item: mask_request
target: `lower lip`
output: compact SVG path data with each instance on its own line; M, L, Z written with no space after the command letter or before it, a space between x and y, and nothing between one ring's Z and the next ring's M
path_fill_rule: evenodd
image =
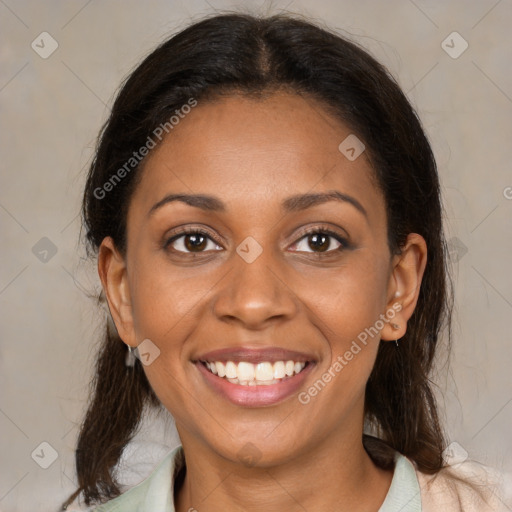
M211 373L201 362L197 362L196 366L207 382L214 390L233 403L240 406L256 407L273 405L295 394L301 386L306 378L313 368L314 364L310 362L300 373L290 377L278 383L269 385L257 385L253 386L245 385L233 384L225 379Z

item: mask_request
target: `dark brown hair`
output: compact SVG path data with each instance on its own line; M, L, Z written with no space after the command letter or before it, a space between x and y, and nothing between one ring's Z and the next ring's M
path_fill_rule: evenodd
M387 70L358 45L302 19L281 15L261 18L242 14L225 14L210 17L195 23L163 43L146 58L127 79L116 98L111 114L102 131L87 179L83 201L83 219L88 246L95 254L104 237L110 236L121 251L125 250L126 213L141 165L134 167L102 197L98 192L149 138L157 127L193 98L200 104L218 95L270 93L282 88L316 99L355 133L364 143L386 204L389 247L392 253L399 253L409 233L417 233L425 238L428 249L428 260L416 308L398 350L393 343L380 342L376 362L366 387L365 411L367 423L387 445L413 460L421 471L433 474L442 468L444 442L430 377L440 331L445 322L449 326L451 303L450 283L446 269L446 249L443 235L439 180L433 153L416 114L400 88ZM91 399L80 431L76 453L76 465L79 487L63 506L82 494L87 505L116 497L120 492L113 470L140 421L144 405L159 406L159 401L149 385L139 361L131 368L125 366L126 347L115 332L107 328L104 342L98 355ZM375 463L386 464L377 457Z

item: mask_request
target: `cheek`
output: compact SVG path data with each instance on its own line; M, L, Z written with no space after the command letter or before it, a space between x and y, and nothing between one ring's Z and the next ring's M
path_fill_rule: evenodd
M136 264L137 271L131 280L130 285L134 329L138 340L149 338L167 345L174 339L180 339L180 334L187 330L187 326L193 325L204 311L204 304L209 290L213 287L215 282L212 276L198 274L198 270L182 268L170 269L170 265L161 258L154 258L146 257L145 264ZM137 261L145 261L141 258Z
M184 387L196 385L189 380L198 376L188 371L189 359L187 355L188 345L187 341L208 314L209 298L220 276L213 272L206 273L197 268L177 267L173 269L165 259L151 254L146 254L142 254L134 261L132 267L138 271L131 275L130 284L134 333L139 343L148 338L158 347L159 355L152 364L143 367L151 386L159 398L173 414L180 416L180 411L188 410L190 404L186 401L189 396Z
M309 307L313 309L326 338L329 340L333 356L345 351L347 345L361 333L376 324L384 310L386 302L388 277L386 265L380 259L367 257L363 254L355 254L347 264L331 273L324 279L318 279L307 283ZM377 327L380 331L382 327L380 321Z
M317 298L311 304L317 327L322 333L326 350L329 354L321 364L314 382L299 395L299 400L312 416L322 417L326 428L334 428L342 422L349 421L360 421L363 415L364 395L367 381L374 365L383 324L379 317L384 311L387 278L380 271L364 268L353 267L350 271L342 272L335 278L330 279L328 283L316 283L310 293ZM311 436L319 434L312 431ZM353 414L356 409L360 414Z
M305 390L311 399L319 393L325 396L318 402L317 407L322 402L337 410L342 402L350 409L350 404L360 400L374 364L379 344L380 334L384 324L381 318L385 311L388 277L387 268L384 260L364 254L354 256L353 262L331 274L328 279L309 283L308 297L310 297L309 308L313 312L315 325L322 333L329 356L323 361L319 374L321 382L313 389ZM328 390L324 393L324 385Z

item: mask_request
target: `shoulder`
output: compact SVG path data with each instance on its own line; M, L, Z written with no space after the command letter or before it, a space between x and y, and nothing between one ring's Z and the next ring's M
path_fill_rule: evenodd
M472 461L466 462L444 468L434 475L429 475L416 470L421 495L422 507L422 512L437 512L441 510L468 512L507 512L511 510L511 475L504 475L493 469Z
M158 464L148 477L138 484L127 489L119 496L103 504L89 508L73 508L73 503L71 508L67 508L71 512L115 512L140 512L151 511L174 512L173 495L173 489L174 479L178 471L182 469L184 465L184 460L182 447L178 446L169 452Z

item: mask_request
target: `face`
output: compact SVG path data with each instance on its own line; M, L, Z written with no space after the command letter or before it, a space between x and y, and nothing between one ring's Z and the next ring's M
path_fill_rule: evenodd
M146 347L144 370L156 394L175 419L183 443L198 445L231 461L248 457L263 466L292 460L330 441L361 439L365 385L375 361L379 340L400 338L415 302L415 291L422 272L421 260L408 275L388 249L384 197L375 182L366 153L351 161L337 147L352 132L311 99L291 94L277 93L261 101L238 96L198 105L147 158L140 182L132 196L127 219L127 249L123 258L107 239L100 250L100 272L120 336L128 345ZM393 331L392 322L402 330Z

